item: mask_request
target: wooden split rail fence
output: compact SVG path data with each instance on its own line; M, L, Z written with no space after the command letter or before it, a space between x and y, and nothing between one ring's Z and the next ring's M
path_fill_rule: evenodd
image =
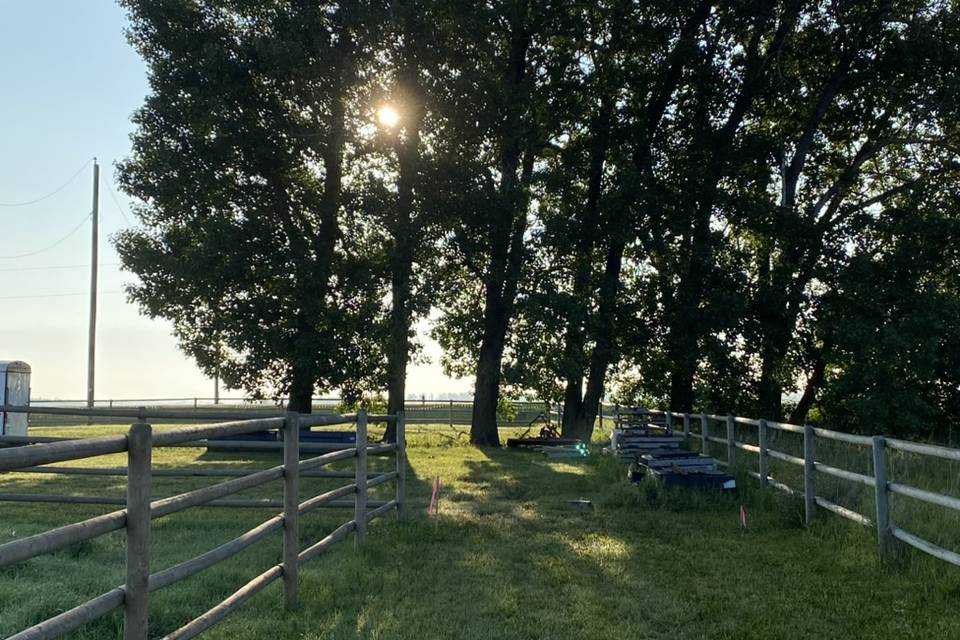
M272 582L282 579L285 606L289 609L298 606L298 568L353 532L357 545L365 541L368 523L394 510L402 517L405 505L406 456L404 415L378 415L310 416L291 412L275 417L248 419L248 414L204 413L201 418L230 421L154 432L147 419L197 419L197 414L184 411L149 411L142 409L71 409L0 407L4 411L137 418L126 435L73 439L44 438L45 442L26 444L10 437L0 437L0 443L23 445L0 449L0 472L75 473L94 475L120 475L128 477L125 508L5 543L0 545L0 567L7 566L121 529L126 529L126 583L12 636L8 640L36 640L57 638L122 607L125 640L147 639L150 593L181 581L230 558L279 530L283 536L282 562L257 575L221 603L164 637L171 640L191 639L211 627ZM237 476L213 485L161 499L152 499L152 477L165 474L152 468L152 451L159 447L204 445L207 439L280 429L284 441L256 443L283 449L283 464L249 473L238 470L164 470L168 476ZM151 520L198 506L281 507L283 511L226 543L171 567L151 573ZM351 506L354 517L305 549L300 547L299 517L312 509ZM356 445L318 445L331 451L301 460L301 454L318 444L300 446L299 434L303 427L356 424ZM221 498L282 478L282 501L226 501ZM89 458L127 452L127 467L110 469L44 466L59 462ZM300 477L353 477L350 484L301 500ZM370 444L367 435L367 422L396 422L397 443ZM372 475L368 474L368 455L392 455L396 457L396 470ZM368 501L367 489L388 482L396 482L395 498L382 502ZM355 473L317 471L335 461L355 460ZM19 496L24 501L97 502L71 496ZM1 494L0 500L18 500L17 494Z
M726 460L718 460L719 464L730 467L735 466L738 449L759 455L758 471L746 470L750 476L758 479L763 486L769 486L804 499L805 517L808 524L814 520L817 506L867 527L875 526L880 554L886 558L893 552L893 540L899 540L925 553L960 567L960 554L943 548L901 528L891 517L890 496L896 494L960 512L960 499L896 482L889 477L887 457L890 450L906 452L953 461L960 461L960 449L918 443L879 436L868 437L804 425L798 425L729 415L695 414L658 411L651 411L652 414L664 416L667 431L678 432L681 427L684 439L700 439L702 452L708 452L710 443L726 446ZM874 488L876 512L872 518L816 495L816 478L818 473ZM817 462L816 443L818 439L835 441L870 448L872 452L873 476L859 473ZM769 462L771 458L802 467L804 489L798 492L769 475ZM794 433L803 437L803 458L770 448L770 431ZM736 439L736 425L757 427L757 446ZM722 423L717 435L712 435L711 423ZM699 433L692 430L690 424L695 421L700 423Z
M240 398L220 398L215 405L212 398L162 398L158 399L107 399L95 401L95 408L105 410L97 415L112 423L116 423L143 404L159 414L181 413L192 407L202 419L227 412L241 412L249 419L275 413L279 407L266 401L252 401ZM408 423L420 425L446 425L450 427L471 424L473 400L426 400L406 399L405 406ZM532 424L536 427L542 426L542 417L548 417L555 422L560 422L563 405L542 401L507 401L507 405L511 407L510 417L498 417L498 428L526 428ZM59 409L55 412L35 412L30 424L31 428L73 426L68 418L75 415L69 408L85 406L86 400L31 400L31 407ZM314 414L334 415L343 401L337 398L314 398L313 409ZM600 425L611 420L614 405L600 403L597 408L597 420ZM164 414L161 419L170 420Z

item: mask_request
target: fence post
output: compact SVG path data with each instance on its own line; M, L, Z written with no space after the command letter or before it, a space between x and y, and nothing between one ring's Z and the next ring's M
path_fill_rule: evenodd
M366 515L367 507L367 415L366 410L362 409L357 413L356 424L356 445L357 455L355 479L356 486L355 509L355 523L356 529L355 544L360 545L365 543L367 523Z
M727 456L728 468L732 468L735 464L736 455L735 438L735 423L733 415L728 415L726 419L727 437Z
M875 488L877 537L880 556L887 559L892 551L890 531L889 500L887 473L887 460L885 438L881 436L873 436L872 442Z
M767 428L765 419L760 419L758 426L759 463L759 468L760 482L762 487L768 486L768 465L767 442Z
M151 498L152 427L141 419L131 426L128 435L128 478L126 511L127 559L124 605L124 640L146 640L148 632L149 606L149 589L148 582L150 570L151 532L150 502Z
M704 455L709 455L709 449L708 445L709 441L709 420L706 413L701 413L701 453Z
M814 433L812 425L804 425L804 438L803 442L804 456L804 494L805 516L806 524L811 524L815 516L815 488Z
M685 441L689 440L690 432L690 414L684 412L683 417L683 436Z
M668 410L665 414L666 422L665 420L666 431L668 435L672 435L673 431L672 426L672 412Z
M300 421L298 412L286 412L283 434L283 464L284 468L283 501L283 577L284 599L286 610L294 609L298 604L299 504L299 439Z
M406 488L406 469L407 465L405 435L405 413L401 411L397 413L396 432L396 443L397 447L396 454L397 475L396 484L396 497L398 518L403 518L406 514L406 502L405 498Z
M454 410L454 404L452 398L449 402L449 413L448 411L449 419L449 425L452 430L454 424L454 420L453 416ZM399 424L399 415L398 417L398 426Z

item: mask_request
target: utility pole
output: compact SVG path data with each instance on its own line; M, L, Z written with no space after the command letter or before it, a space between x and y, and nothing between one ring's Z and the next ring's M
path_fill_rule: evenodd
M222 348L222 344L218 338L216 345L217 350L216 354L217 356L214 373L214 405L219 405L220 370L223 350Z
M99 165L94 157L93 174L93 204L91 217L92 223L91 258L90 287L90 300L88 344L87 406L93 408L95 395L95 352L96 330L97 297L98 261L98 234L99 212Z

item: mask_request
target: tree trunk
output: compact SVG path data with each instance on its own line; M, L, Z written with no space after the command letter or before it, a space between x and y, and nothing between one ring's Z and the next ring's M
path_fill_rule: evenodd
M606 373L616 354L616 306L625 247L632 238L625 236L626 229L623 211L619 211L619 220L607 221L613 233L609 241L594 328L594 347L589 356L586 388L581 398L578 378L576 391L570 388L570 377L565 398L575 403L576 407L564 408L565 434L588 441L592 436L599 405L603 398ZM634 145L633 160L640 176L648 177L651 170L651 143L685 67L696 51L696 35L709 17L712 1L702 0L682 26L677 42L667 58L662 76L651 89L644 114L643 133ZM609 100L601 104L601 110L595 122L595 135L588 178L588 192L579 255L586 257L585 266L589 268L600 220L599 207L605 161L610 147L610 128L612 123L614 103ZM585 343L584 338L572 330L569 334ZM583 277L584 298L589 281ZM584 357L582 345L577 355ZM572 416L571 424L567 424L567 415ZM576 293L578 280L573 286Z
M510 100L500 135L500 169L499 202L489 228L490 259L485 278L483 334L478 358L470 440L473 444L499 446L499 436L496 422L501 376L501 364L509 323L512 316L522 266L523 236L526 229L527 200L522 189L532 173L533 155L528 153L523 168L523 177L518 177L524 132L521 117L526 107L522 84L526 69L530 35L522 23L513 27L505 83Z
M310 368L299 363L295 363L292 368L290 389L287 410L294 411L304 414L308 414L312 412L312 400L314 388L314 378L313 373Z
M471 442L475 444L499 446L499 437L496 420L500 397L501 365L510 320L513 314L514 304L522 266L523 237L526 227L526 214L525 208L521 214L514 214L512 229L504 235L509 243L505 257L498 251L493 257L487 279L484 316L484 331L478 361L475 393L471 423ZM524 168L525 182L532 170L532 156L528 156L528 162Z
M616 338L617 322L616 303L620 288L620 278L626 242L626 238L622 235L613 238L607 253L599 296L597 315L597 330L594 347L591 354L586 389L576 423L576 437L588 442L593 434L598 407L603 395L607 370L614 359L617 348Z
M391 308L387 360L388 396L388 414L394 414L405 409L405 387L410 345L409 338L413 311L410 307L412 269L416 246L415 190L419 174L420 152L420 132L423 115L422 99L419 83L419 68L415 51L416 30L412 7L405 7L403 60L399 75L404 137L397 142L398 172L397 216L393 231L393 250L391 254ZM396 441L396 423L388 423L384 436L386 442Z
M313 313L326 303L335 261L336 242L340 235L338 215L341 201L342 161L344 143L345 97L342 90L345 74L351 57L352 41L345 33L339 47L340 58L335 62L337 82L342 91L332 100L328 123L330 131L329 140L323 155L325 174L319 209L320 225L312 240L316 258L308 270L297 274L301 291L298 297L304 304L297 312L294 341L295 351L290 364L291 374L288 409L302 413L312 413L312 399L317 379L317 363L323 361L323 355L312 352L314 341L309 338L317 329L312 321ZM286 225L292 246L298 246L303 239L296 237L288 219ZM299 252L307 253L307 247L300 247Z
M783 389L777 371L782 358L775 347L769 346L762 349L761 358L761 373L758 388L758 408L760 417L768 420L781 421L782 417L782 397Z
M492 339L483 343L478 360L475 391L471 423L471 431L470 440L472 444L491 446L499 446L500 442L497 427L497 411L499 400L500 367L502 355L502 345L498 347Z
M671 410L686 413L692 412L695 398L694 389L694 382L696 374L696 361L685 354L678 359L673 360L670 375L669 405Z
M811 409L816 399L816 395L819 389L823 384L825 377L825 369L826 359L824 358L822 350L818 350L815 357L813 369L808 378L802 395L796 406L790 415L789 422L793 424L804 424Z
M409 354L409 336L411 324L411 311L408 306L411 290L412 254L411 239L407 229L403 231L398 227L394 242L395 247L391 259L392 264L391 287L391 306L387 355L387 373L388 413L393 415L405 409L405 386ZM396 422L389 422L383 438L387 442L394 442L396 438Z
M602 280L595 326L594 347L589 357L586 389L575 413L575 419L569 429L570 434L587 441L592 437L599 405L603 398L606 373L616 354L616 306L625 247L630 238L624 235L623 220L614 220L610 226L614 231L609 244ZM663 75L652 90L646 107L643 133L634 146L633 160L640 176L648 177L651 170L651 144L674 90L681 79L683 69L696 49L694 45L697 33L708 18L712 2L704 0L695 9L683 26L677 42L667 59ZM588 210L599 208L604 163L610 143L609 134L613 104L608 104L609 111L602 112L598 120L597 139L592 153L587 206ZM583 238L591 238L584 231Z
M564 350L564 366L567 370L561 433L564 437L576 437L582 431L583 413L583 363L587 329L586 324L589 316L588 301L592 294L590 285L594 249L600 224L600 202L603 189L603 176L609 144L609 135L613 105L611 99L604 98L591 126L593 138L588 173L588 186L581 221L577 229L576 254L572 289L575 305L568 319Z
M769 420L780 421L783 416L782 398L783 388L783 376L782 369L793 333L796 317L790 310L788 301L785 296L785 289L791 285L781 281L774 274L766 291L760 290L758 297L760 302L757 314L760 332L760 377L758 385L758 409L761 417ZM773 271L783 270L778 268Z
M582 411L583 401L583 380L582 376L572 376L567 378L564 393L564 399L561 420L561 437L576 437L578 426L578 421Z
M709 222L713 199L712 193L698 209L691 234L689 263L681 278L676 303L669 322L668 353L671 365L669 406L672 411L691 412L695 401L694 384L699 356L699 345L704 331L700 307L704 294L711 258Z
M800 238L796 238L792 247L782 255L772 267L769 285L759 291L757 316L761 335L760 344L761 373L758 388L758 403L761 417L778 421L783 418L782 396L785 379L789 382L789 377L783 373L783 369L794 334L803 299L803 292L810 281L818 253L814 250L805 251Z
M761 3L745 53L744 79L731 106L731 110L723 124L713 135L693 143L712 150L698 184L699 190L693 222L693 237L688 267L681 281L677 305L670 324L668 343L672 365L671 376L671 410L691 412L694 398L694 382L697 363L700 358L700 342L710 328L710 323L702 320L700 315L708 278L712 268L710 240L710 221L722 178L727 174L729 161L734 149L735 137L757 94L763 79L783 46L803 3L796 2L785 7L778 26L772 34L768 31L776 7L775 3ZM763 42L768 42L766 51L760 52Z
M675 307L669 317L669 332L667 340L667 350L670 367L670 382L668 406L670 410L682 412L691 412L695 401L694 384L699 356L700 323L699 310L703 276L701 267L696 264L701 258L692 258L687 271L681 279Z

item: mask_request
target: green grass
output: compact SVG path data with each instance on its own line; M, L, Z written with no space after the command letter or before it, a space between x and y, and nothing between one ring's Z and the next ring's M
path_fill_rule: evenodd
M947 566L907 563L885 566L876 560L872 533L830 516L811 528L802 527L802 509L795 501L757 489L755 481L742 478L738 497L660 490L654 485L630 485L617 461L598 454L582 462L549 462L534 452L476 449L448 429L440 433L410 428L410 519L399 523L392 518L374 523L362 550L347 541L301 569L301 607L293 613L282 611L280 584L273 585L204 637L234 640L245 638L661 638L665 639L882 638L960 638L956 604L960 591L960 571ZM120 532L0 571L0 638L123 582L124 535ZM266 544L249 549L227 563L152 595L152 633L162 635L207 609L281 557L278 534ZM229 539L272 515L269 510L196 509L154 522L154 569L161 569ZM111 507L0 504L0 542L107 511ZM43 491L123 495L124 478L0 475L0 491ZM199 449L167 449L156 453L156 466L263 467L277 462L274 456L209 454ZM352 515L330 511L304 516L303 544L312 542ZM121 616L115 615L84 628L78 638L118 638ZM168 495L214 481L158 478L155 494ZM438 476L442 483L440 515L425 516L431 483ZM304 495L340 484L336 480L309 480ZM576 498L592 499L595 509L577 512L566 504ZM244 495L278 497L279 483ZM747 504L750 529L740 531L739 504ZM103 457L97 464L119 467L122 457Z
M927 503L905 496L889 494L890 515L895 525L947 549L960 550L960 512ZM887 448L887 480L950 496L960 496L960 462L899 451ZM871 487L820 473L816 476L816 494L873 519L875 512L875 490ZM818 462L869 476L873 476L872 447L816 438L815 458ZM801 492L803 488L803 468L771 457L769 464L771 476ZM942 561L915 552L898 542L896 548L902 552L898 562L911 565L914 570L935 576ZM798 457L803 457L803 435L771 430L770 448ZM745 425L737 425L736 436L738 441L757 444L757 428ZM758 455L738 449L737 464L758 471ZM725 446L711 442L709 453L724 459L726 455ZM722 429L712 425L712 434L717 436ZM691 445L695 450L700 444L695 439ZM757 479L748 479L753 484Z

